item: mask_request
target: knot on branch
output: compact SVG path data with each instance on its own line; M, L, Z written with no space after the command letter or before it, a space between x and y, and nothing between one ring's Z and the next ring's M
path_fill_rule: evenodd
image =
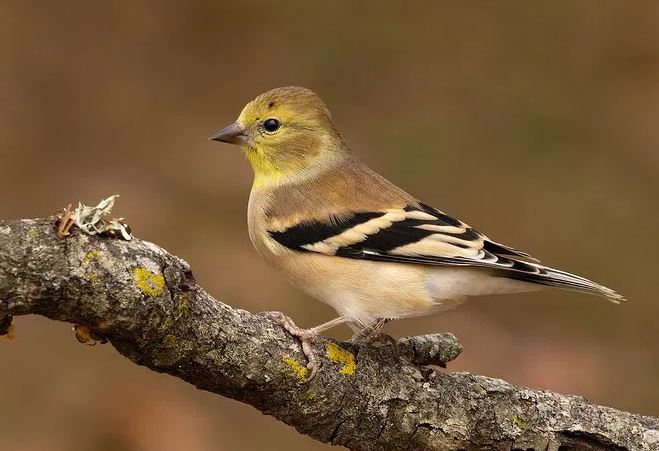
M393 358L401 358L417 366L435 365L446 369L447 363L457 358L462 351L463 347L456 337L451 333L436 333L424 335L407 337L396 340L388 341L381 345L374 348L373 345L362 345L361 350L366 350L377 353L385 360L389 360Z
M438 333L402 338L396 344L399 351L403 354L415 365L423 366L428 365L436 365L445 368L447 363L458 357L462 351L463 347L456 337L451 333Z

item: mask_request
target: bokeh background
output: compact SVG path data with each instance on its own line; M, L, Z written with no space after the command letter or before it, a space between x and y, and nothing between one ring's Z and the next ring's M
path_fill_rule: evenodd
M258 258L248 239L245 220L251 172L239 151L206 139L217 129L232 122L245 102L267 89L295 83L319 91L355 152L373 167L425 201L467 221L494 238L542 257L543 261L601 281L625 294L631 300L622 307L582 295L558 291L474 299L453 312L391 324L388 331L396 336L450 330L462 340L466 351L448 370L485 374L527 386L584 395L592 401L649 415L659 415L659 305L657 301L659 205L659 3L603 1L359 2L79 1L61 2L0 0L0 218L40 217L79 199L91 205L109 194L120 193L116 213L127 218L137 236L156 242L190 262L200 283L224 302L253 311L284 310L304 326L331 319L333 311L293 289ZM89 347L76 343L69 325L34 317L16 319L16 339L0 343L0 449L7 451L114 450L140 451L265 449L274 450L314 450L329 449L248 406L197 390L178 379L148 371L119 356L110 345ZM335 337L348 337L348 329L337 329Z

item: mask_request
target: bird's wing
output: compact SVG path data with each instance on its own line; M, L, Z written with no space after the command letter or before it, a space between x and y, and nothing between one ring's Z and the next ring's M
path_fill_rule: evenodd
M537 260L528 254L491 240L466 224L422 203L417 203L398 209L389 209L348 214L325 221L304 221L291 225L284 229L269 231L270 237L280 244L293 251L314 252L327 255L359 259L427 265L468 266L492 269L494 275L540 284L588 292L608 297L615 301L622 299L617 293L582 277L540 265Z
M521 261L538 261L530 255L493 241L464 223L424 204L417 204L398 209L356 213L338 218L334 217L327 221L300 222L283 230L268 232L272 238L289 249L345 257L435 265L457 265L511 268L518 262L521 269L526 268Z

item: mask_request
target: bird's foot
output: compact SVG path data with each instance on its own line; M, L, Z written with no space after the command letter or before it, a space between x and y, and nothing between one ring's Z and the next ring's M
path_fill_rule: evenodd
M307 363L306 367L309 371L309 375L303 382L308 383L316 376L318 369L318 361L310 341L319 335L314 328L308 329L303 329L297 326L291 318L281 312L275 311L259 312L258 315L263 316L276 324L281 326L291 335L299 339L301 343L302 350L307 359Z
M388 335L381 332L382 328L391 319L381 318L371 325L357 332L351 337L350 342L357 344L396 344L396 339Z
M357 344L380 345L394 345L398 342L395 338L387 334L379 332L362 338L358 337L351 337L350 341Z

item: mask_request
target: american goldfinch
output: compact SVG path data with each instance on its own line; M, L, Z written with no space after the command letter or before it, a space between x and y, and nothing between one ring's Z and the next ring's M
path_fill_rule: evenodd
M353 338L367 341L378 335L381 327L387 320L426 315L455 306L470 296L531 291L547 286L600 295L618 303L624 298L612 290L582 277L544 266L528 254L490 239L465 223L420 201L369 168L353 155L322 100L311 90L299 87L285 87L270 90L245 105L236 122L213 135L212 140L239 145L255 172L248 208L249 235L258 253L293 284L310 295L332 306L340 314L338 318L310 329L300 329L285 315L276 312L269 315L301 340L311 368L315 372L315 360L307 341L322 331L346 322L357 332Z

